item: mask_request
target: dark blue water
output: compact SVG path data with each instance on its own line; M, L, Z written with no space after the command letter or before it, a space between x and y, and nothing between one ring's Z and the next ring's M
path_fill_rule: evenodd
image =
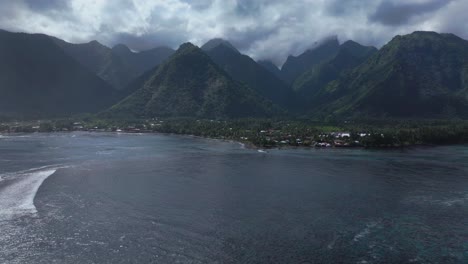
M64 134L32 134L0 137L0 263L468 263L468 146L455 146L385 151L353 150L275 150L265 153L243 148L240 144L187 137L158 135L131 135L95 133L68 133Z

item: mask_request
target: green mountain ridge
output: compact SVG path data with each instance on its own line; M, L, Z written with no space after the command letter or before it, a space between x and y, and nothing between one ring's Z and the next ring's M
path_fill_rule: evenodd
M117 94L112 87L73 59L52 41L49 36L38 34L12 33L5 31L0 31L0 112L5 113L35 115L48 115L59 116L87 112L95 112L108 107L117 99Z
M245 84L257 92L262 96L281 106L291 109L295 104L295 96L289 86L272 73L260 65L248 56L233 50L233 46L228 41L221 41L217 46L211 45L211 48L204 50L216 64L230 75L234 79L237 81Z
M238 53L240 53L230 42L221 38L215 38L210 40L203 45L201 47L202 50L206 52L211 50L221 45L222 45L228 48L232 51Z
M174 50L166 47L160 47L145 51L137 52L132 52L126 45L119 44L110 49L96 41L92 41L88 43L78 44L72 44L56 38L52 38L65 52L115 88L121 90L133 80L148 70L158 65L174 53Z
M286 61L281 68L282 79L286 81L291 84L300 76L313 67L333 57L337 52L340 46L338 39L335 37L322 42L324 43L317 44L317 46L312 49L307 50L299 56L289 56Z
M268 60L260 60L256 62L258 63L258 64L266 69L270 72L272 73L278 78L282 80L281 71L272 61Z
M252 58L241 53L227 41L218 38L209 42L201 49L189 43L183 44L174 54L169 48L158 48L138 53L132 52L127 46L119 44L110 49L95 41L83 44L71 44L46 35L38 34L12 33L0 29L0 114L9 114L63 116L81 113L95 113L105 110L104 115L112 117L190 117L215 119L245 117L272 117L283 116L287 111L295 115L317 119L390 118L427 118L431 119L468 118L468 41L451 34L418 31L407 35L394 37L390 42L379 50L349 40L340 45L335 37L296 57L290 57L281 70L268 61L255 62ZM277 76L289 72L294 78L290 85ZM108 83L112 80L114 88Z
M236 82L212 61L209 56L199 48L189 43L182 45L170 59L158 67L155 71L144 83L142 87L104 113L106 116L154 117L189 117L226 118L268 116L281 112L272 103L260 96L248 87Z
M325 92L329 100L325 103L316 108L316 112L326 115L331 114L337 116L361 116L411 118L437 118L468 117L468 42L452 34L440 34L433 32L415 32L408 35L395 37L391 41L364 63L342 78L328 85Z
M314 66L296 79L293 85L293 90L299 94L299 96L305 100L305 106L306 112L309 107L313 107L323 101L327 100L322 96L326 94L323 90L328 84L344 75L365 61L378 50L374 47L363 46L353 41L348 41L339 46L336 54L331 59L324 61L319 64Z

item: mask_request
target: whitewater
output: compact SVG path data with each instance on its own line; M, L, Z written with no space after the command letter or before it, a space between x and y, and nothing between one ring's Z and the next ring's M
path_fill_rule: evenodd
M58 169L65 168L64 166L46 166L17 172L0 175L0 220L10 220L10 219L26 215L33 215L37 213L37 210L34 204L34 199L41 185L47 178L55 173Z

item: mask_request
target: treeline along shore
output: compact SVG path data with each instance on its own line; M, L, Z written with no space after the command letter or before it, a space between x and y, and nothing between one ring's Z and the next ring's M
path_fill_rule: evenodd
M198 136L208 138L237 141L253 147L266 148L300 147L339 148L391 148L427 145L468 144L468 121L460 120L373 120L320 122L316 121L295 119L291 120L263 119L245 119L217 120L186 118L162 118L140 119L104 119L91 117L26 121L12 121L0 122L0 134L16 133L87 131L94 132L150 133L166 133Z

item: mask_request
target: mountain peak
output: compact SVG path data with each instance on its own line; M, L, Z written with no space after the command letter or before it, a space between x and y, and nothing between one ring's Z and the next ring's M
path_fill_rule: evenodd
M467 78L464 70L467 66L468 44L465 40L450 34L440 34L433 32L418 31L407 35L397 36L378 51L376 55L371 57L347 75L343 75L333 86L333 91L328 96L335 97L333 102L326 102L328 110L338 115L345 115L352 111L375 116L410 117L436 118L451 116L468 116L466 90L466 86L462 80ZM348 94L342 95L342 91L352 91Z
M82 64L64 52L57 39L41 34L7 33L9 34L0 34L0 51L2 75L9 78L0 78L0 85L2 94L0 100L0 112L22 113L30 115L46 114L52 116L58 116L78 113L98 111L109 106L115 98L114 90L105 82L96 76Z
M442 35L438 33L433 31L414 31L414 32L409 35L428 35L426 36L430 35L437 36Z
M131 95L109 110L110 115L158 116L196 117L215 118L225 118L253 116L268 116L275 109L270 102L260 96L250 88L235 81L224 71L213 62L208 55L196 46L190 43L183 43L171 58L161 65L147 79L140 82L141 86Z
M115 45L112 49L113 51L118 53L125 54L132 53L132 52L126 45L122 44L119 44Z
M315 43L313 48L307 50L303 53L298 56L289 56L284 64L281 69L282 75L285 80L291 84L295 81L294 80L311 68L316 65L333 57L338 51L340 47L339 42L337 36L333 36L320 41Z
M390 42L383 46L383 49L388 50L398 51L400 52L403 50L425 50L429 51L438 50L438 47L449 44L453 46L454 45L460 45L468 48L468 41L457 36L453 34L441 33L434 32L428 31L416 31L412 33L404 35L398 35L393 38Z
M85 43L83 44L93 48L100 49L108 49L108 47L102 44L96 40L93 40L87 43ZM62 41L64 40L58 39L55 40ZM74 45L81 45L79 44L71 44Z
M340 51L344 51L349 53L356 57L368 57L374 53L377 52L377 48L376 48L372 46L364 46L359 43L352 40L349 40L345 42L340 46Z
M200 48L197 47L197 46L189 42L187 42L182 44L181 44L177 50L176 49L176 54L179 54L194 51Z
M208 51L222 45L238 53L240 53L230 42L221 38L216 38L210 40L201 47L202 50L207 51Z
M447 37L461 39L459 37L452 34L446 34L442 33L442 34L436 32L430 31L415 31L411 33L404 35L396 35L389 43L393 42L391 41L406 39L404 40L424 39L442 39Z
M318 42L315 42L313 47L307 50L306 52L308 51L312 51L316 49L332 48L336 48L341 45L340 44L337 36L333 36L326 38Z
M348 40L341 45L343 46L361 46L361 44L359 44L359 43L352 40Z
M451 33L439 33L431 31L416 31L408 35L402 36L405 37L416 37L427 38L440 39L444 39L461 40L465 41L467 40L463 39L456 35Z
M105 46L96 40L91 40L93 41L88 42L89 45L96 46Z

